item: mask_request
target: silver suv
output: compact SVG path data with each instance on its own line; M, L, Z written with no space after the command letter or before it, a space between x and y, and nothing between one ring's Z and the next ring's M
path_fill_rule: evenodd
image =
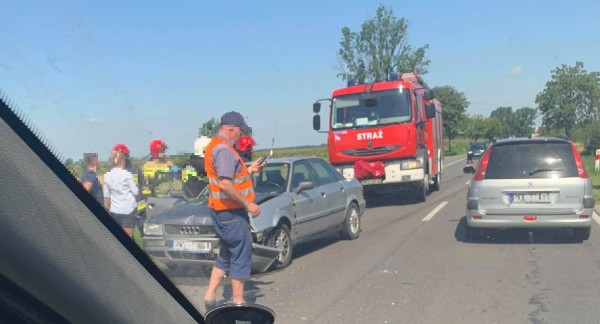
M579 154L573 144L567 140L556 138L523 138L498 141L487 149L476 168L469 166L464 167L464 173L473 173L467 196L467 212L466 219L468 239L482 239L484 229L533 228L572 228L576 239L584 241L589 238L591 229L593 208L595 203L592 193L592 183Z

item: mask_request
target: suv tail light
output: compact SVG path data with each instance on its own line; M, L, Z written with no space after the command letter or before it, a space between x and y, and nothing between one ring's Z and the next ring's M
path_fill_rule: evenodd
M588 174L584 164L578 152L573 143L570 143L571 146L577 169L579 177L582 178L589 178L589 174Z
M485 152L481 159L473 176L471 181L481 181L485 178L485 174L489 159L490 154L493 148L489 147Z

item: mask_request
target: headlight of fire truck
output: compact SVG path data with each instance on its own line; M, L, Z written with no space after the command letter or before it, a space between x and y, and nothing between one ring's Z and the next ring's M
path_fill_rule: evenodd
M147 235L163 235L163 228L162 224L146 223L144 223L143 230L144 234Z
M403 161L401 164L401 169L405 170L412 169L417 169L422 168L422 162L419 160L410 160L406 161Z

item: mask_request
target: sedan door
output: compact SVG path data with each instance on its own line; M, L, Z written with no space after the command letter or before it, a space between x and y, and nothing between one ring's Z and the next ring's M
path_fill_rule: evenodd
M295 163L292 170L292 180L290 190L293 192L298 188L300 182L307 181L311 181L314 187L310 189L305 189L296 194L293 193L296 209L297 233L299 239L308 235L312 235L324 230L328 227L328 220L329 210L327 206L327 202L316 180L312 174L308 162L304 161L300 161Z
M319 159L311 159L309 162L320 184L319 188L326 202L329 214L327 223L329 227L337 226L343 223L345 218L347 206L347 192L343 182L334 174L335 170L324 161Z

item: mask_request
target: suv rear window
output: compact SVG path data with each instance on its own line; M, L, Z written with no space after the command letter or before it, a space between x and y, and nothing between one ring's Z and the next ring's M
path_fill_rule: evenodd
M493 146L486 171L485 179L507 179L530 178L554 178L577 177L578 174L570 143L562 142L532 142L528 143L510 143Z

